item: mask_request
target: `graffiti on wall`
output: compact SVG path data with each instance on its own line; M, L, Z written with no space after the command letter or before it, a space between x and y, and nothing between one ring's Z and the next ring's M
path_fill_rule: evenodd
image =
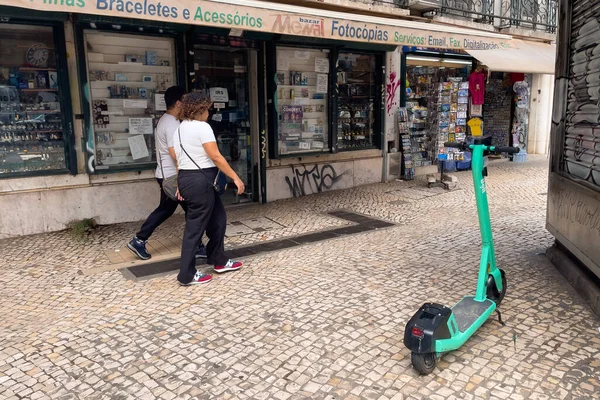
M285 180L293 196L298 197L322 192L325 190L329 190L348 172L346 171L339 174L331 164L324 164L322 165L315 165L308 167L304 165L298 166L291 166L291 177L286 175Z
M266 143L266 134L265 130L262 130L261 133L260 137L261 147L260 149L261 153L261 159L266 159L267 152Z
M600 236L600 206L596 204L586 201L577 193L564 189L560 189L551 194L556 198L554 202L556 210L557 218L566 220L572 224L578 224L590 230Z
M559 52L559 65L556 84L559 89L563 88L565 77L567 81L566 97L568 104L565 109L557 105L554 110L562 110L559 121L554 120L558 130L564 138L563 157L563 169L574 177L585 181L600 188L600 77L598 73L598 61L597 56L600 52L600 9L591 6L596 4L589 0L574 0L571 7L562 8L566 11L566 18L572 21L571 26L572 31L565 34L572 37L560 37L567 47L570 42L569 51ZM572 10L583 10L587 9L591 10L583 15Z
M397 78L396 72L391 72L389 76L389 81L386 86L386 110L389 115L391 113L394 106L397 105L396 98L396 94L401 84L401 80Z
M87 132L84 133L86 140L86 149L88 156L87 167L89 173L95 173L96 161L96 152L94 138L94 130L91 123L87 127ZM88 83L86 83L84 89L84 95L87 101L90 102L90 88Z
M522 81L514 83L513 88L515 95L515 110L512 133L513 133L513 144L522 150L526 150L527 146L528 136L529 112L530 85L525 81Z

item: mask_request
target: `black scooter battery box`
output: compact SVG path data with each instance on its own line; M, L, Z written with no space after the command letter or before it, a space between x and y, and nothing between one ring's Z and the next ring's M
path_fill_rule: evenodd
M404 336L404 345L412 352L422 354L435 352L435 340L446 339L452 337L448 326L448 321L453 311L446 306L434 303L425 303L413 316L406 325Z

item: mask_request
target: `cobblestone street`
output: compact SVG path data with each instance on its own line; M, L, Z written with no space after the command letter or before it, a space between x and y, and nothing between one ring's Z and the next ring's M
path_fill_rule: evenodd
M139 226L139 222L100 227L85 241L66 231L0 241L0 399L433 399L600 399L600 320L543 255L554 239L544 228L548 169L546 157L531 157L527 163L491 163L488 190L498 263L507 273L508 293L500 308L506 326L501 326L493 316L460 350L444 355L432 375L420 376L411 368L410 353L402 344L404 325L426 300L452 305L475 290L480 243L471 172L460 172L457 190L427 189L425 181L391 182L229 210L228 249L353 225L326 212L343 209L395 224L390 227L247 257L242 271L216 276L208 286L178 287L173 273L133 281L118 269L130 259L122 247ZM176 254L184 219L179 214L166 223L151 239L156 256Z

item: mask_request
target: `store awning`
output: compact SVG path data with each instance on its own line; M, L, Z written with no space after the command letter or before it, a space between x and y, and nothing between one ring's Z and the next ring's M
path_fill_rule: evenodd
M554 45L516 39L512 39L517 48L487 51L471 50L465 50L471 55L485 65L492 71L505 72L526 73L555 74L556 46Z
M399 19L385 18L310 8L278 3L252 0L168 0L75 0L69 1L47 0L0 0L0 5L10 6L49 12L64 12L139 19L232 29L238 36L240 31L251 31L354 42L373 43L400 46L415 46L444 49L465 50L473 49L482 50L506 49L514 47L511 36L507 35L458 27Z

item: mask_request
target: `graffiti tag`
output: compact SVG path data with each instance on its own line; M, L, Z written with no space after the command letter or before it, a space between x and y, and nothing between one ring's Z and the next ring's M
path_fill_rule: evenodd
M298 167L292 166L292 178L286 176L285 180L288 185L293 197L304 196L308 194L320 193L324 190L329 190L346 172L338 174L332 165L326 164L321 166L315 165L309 169L305 166Z
M396 80L397 76L395 72L391 72L389 77L389 81L386 86L386 109L388 114L391 112L393 107L396 103L395 98L397 91L401 84L400 80Z
M576 223L600 234L600 207L588 203L583 200L575 193L562 189L552 194L556 202L556 215L559 219L563 219L567 220L571 223Z
M261 158L264 159L266 158L266 139L265 132L264 129L261 133Z

